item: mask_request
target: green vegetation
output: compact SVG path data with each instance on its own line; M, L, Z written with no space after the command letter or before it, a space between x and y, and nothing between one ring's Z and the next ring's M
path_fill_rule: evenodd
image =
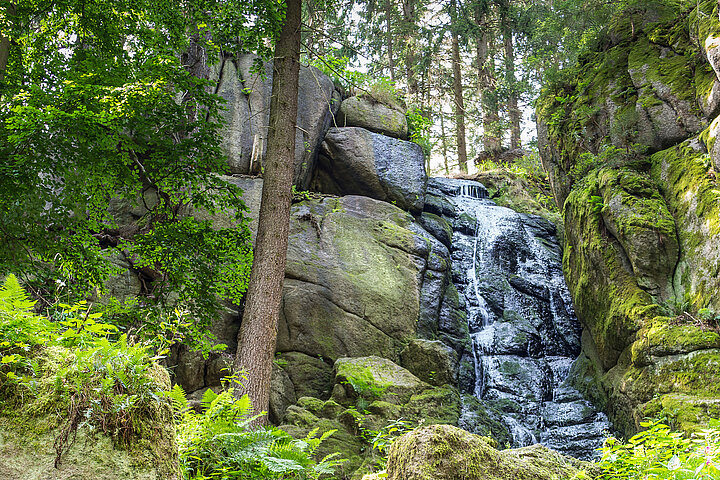
M202 413L198 413L189 407L183 390L177 385L166 395L172 400L178 424L178 442L180 453L180 464L186 480L222 479L229 478L240 480L262 479L305 480L328 478L343 460L338 459L339 453L329 454L316 463L314 455L319 445L334 433L331 429L318 437L316 427L304 439L295 439L278 428L252 429L248 425L261 415L254 415L248 395L236 399L232 389L225 389L219 395L208 389L203 396L201 404Z
M709 428L701 430L690 437L686 437L681 433L673 431L666 425L656 420L640 424L646 429L631 438L626 442L622 442L613 437L607 439L602 449L603 454L600 463L603 473L598 478L599 480L620 479L636 479L649 480L653 479L674 480L709 480L720 479L720 421L712 421Z
M106 294L118 269L109 260L123 253L137 271L144 271L143 300L114 308L106 316L123 315L127 324L162 323L161 314L154 306L177 306L192 313L195 321L206 326L218 309L218 298L238 299L246 287L252 258L240 189L221 178L229 170L220 146L222 98L210 93L209 71L189 68L187 63L211 64L222 50L236 51L240 46L267 54L266 38L275 36L282 13L282 3L200 0L177 4L143 0L136 2L62 0L58 2L12 2L0 7L2 31L0 74L0 227L0 276L14 272L45 307L52 305L57 283L67 286L68 305L97 294ZM196 212L233 212L239 228L217 229L191 215ZM187 59L195 48L208 58Z
M87 428L111 437L116 444L124 448L131 448L134 442L155 437L157 449L167 448L167 439L155 434L151 424L165 421L159 395L169 384L167 373L153 361L147 345L129 343L126 335L118 335L116 326L99 322L101 314L91 313L91 309L82 303L71 306L61 305L56 319L32 313L35 302L30 299L11 274L0 289L0 401L2 414L14 424L32 423L36 426L33 434L40 435L50 431L54 433L55 465L59 464L80 428Z

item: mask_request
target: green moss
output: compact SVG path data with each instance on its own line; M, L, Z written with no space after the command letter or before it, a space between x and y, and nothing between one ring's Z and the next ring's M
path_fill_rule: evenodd
M696 308L711 306L720 311L720 299L716 294L720 289L720 267L714 259L720 258L720 244L714 240L720 235L720 188L715 178L708 174L710 166L709 156L691 149L689 141L680 145L657 153L652 156L652 174L662 187L663 196L667 198L670 211L683 227L678 231L682 256L677 275L684 280L682 284L684 291L675 293L681 297L687 295ZM706 135L707 143L713 141Z
M298 406L316 415L318 415L322 410L324 406L325 402L317 398L311 397L302 397L297 400L297 406Z
M706 397L684 394L666 394L654 399L643 406L643 414L649 418L665 418L669 425L676 429L689 433L696 432L706 426L709 419L720 417L720 400L716 397Z
M3 466L23 472L21 478L36 479L60 478L60 474L75 478L107 478L170 479L179 475L174 423L169 403L159 399L159 392L169 389L170 383L167 371L158 365L149 363L145 369L138 369L125 377L124 390L117 391L117 399L109 399L99 384L103 371L106 376L102 381L113 382L114 378L101 353L96 355L95 375L88 377L82 376L88 373L78 368L78 350L59 346L37 350L32 360L36 370L30 384L22 385L6 383L2 386L0 401L0 451L7 460ZM124 394L131 403L123 407L108 402L121 400ZM51 466L59 459L62 466L59 472ZM145 387L154 391L154 398L146 396ZM123 375L120 364L115 364L116 374ZM121 428L112 422L123 421L126 428Z
M456 388L447 386L430 388L418 394L413 395L407 403L403 407L403 417L407 418L416 423L423 421L427 424L441 423L457 425L461 411L461 403L460 396Z
M568 480L576 478L581 468L589 465L560 455L538 445L522 449L497 451L489 440L448 425L434 425L416 430L398 439L392 446L388 460L388 479L393 480L411 478L415 480Z

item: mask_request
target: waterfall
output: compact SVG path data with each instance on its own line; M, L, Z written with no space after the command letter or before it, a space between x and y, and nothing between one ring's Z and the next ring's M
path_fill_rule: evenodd
M447 199L455 208L455 216L450 220L453 227L453 277L456 288L464 299L473 352L475 383L472 393L485 405L498 413L517 447L539 442L557 450L581 458L592 458L610 426L606 416L598 411L571 386L568 377L573 361L579 356L581 331L562 272L562 253L556 239L554 226L540 217L521 214L497 205L489 199L485 188L477 182L451 179L431 179L430 188Z

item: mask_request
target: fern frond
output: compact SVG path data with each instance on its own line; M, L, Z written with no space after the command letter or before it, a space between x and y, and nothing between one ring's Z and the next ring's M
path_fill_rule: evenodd
M179 384L175 384L171 390L163 393L164 396L170 399L173 412L178 416L182 416L190 410L185 392Z
M0 288L0 312L10 313L23 312L30 312L33 308L36 302L31 300L16 278L14 274L9 274Z

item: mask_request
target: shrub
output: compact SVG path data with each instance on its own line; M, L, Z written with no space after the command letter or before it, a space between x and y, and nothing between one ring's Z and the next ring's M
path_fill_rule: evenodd
M603 454L600 463L603 473L598 479L603 480L610 479L647 480L653 479L674 480L716 480L720 478L720 421L714 420L710 422L710 427L694 434L689 438L678 432L674 432L666 425L656 420L640 424L647 429L639 433L626 442L622 442L613 437L608 438L601 450Z

